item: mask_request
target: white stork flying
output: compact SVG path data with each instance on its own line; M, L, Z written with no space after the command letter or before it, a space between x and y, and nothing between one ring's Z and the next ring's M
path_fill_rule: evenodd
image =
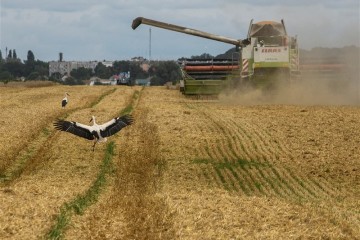
M66 104L67 106L68 100L68 96L70 96L66 91L63 99L62 102L62 108L65 108Z
M90 122L93 121L93 125L91 126L85 125L77 122L61 120L59 119L54 122L54 125L57 130L68 132L83 138L90 140L94 140L94 144L92 149L94 152L95 144L98 142L106 142L108 137L118 132L123 128L133 123L133 117L128 114L120 117L117 117L101 125L98 125L95 120L95 116L92 116Z

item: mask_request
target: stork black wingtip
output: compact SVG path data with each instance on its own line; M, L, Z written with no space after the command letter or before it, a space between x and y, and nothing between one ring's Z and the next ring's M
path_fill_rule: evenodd
M122 121L128 125L131 125L134 121L134 119L132 115L131 114L127 114L119 118L122 120Z

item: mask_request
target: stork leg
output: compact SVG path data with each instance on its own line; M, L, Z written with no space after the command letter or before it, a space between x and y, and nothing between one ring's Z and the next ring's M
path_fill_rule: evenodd
M92 147L92 151L94 152L95 146L97 142L96 140L96 138Z

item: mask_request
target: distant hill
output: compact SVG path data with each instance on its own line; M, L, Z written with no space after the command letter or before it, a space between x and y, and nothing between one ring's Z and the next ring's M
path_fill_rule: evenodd
M236 51L236 48L234 47L230 49L229 50L222 54L217 55L215 58L218 59L231 59L233 55L233 53L237 52Z
M300 64L346 64L355 65L359 66L360 52L360 48L355 46L347 46L340 48L330 48L316 47L310 50L306 50L300 49Z

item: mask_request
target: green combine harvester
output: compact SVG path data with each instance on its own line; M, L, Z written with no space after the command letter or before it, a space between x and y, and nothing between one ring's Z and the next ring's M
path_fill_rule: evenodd
M243 83L248 84L265 89L271 88L280 82L288 82L300 75L299 68L299 51L296 37L288 37L284 22L264 21L255 23L251 20L247 37L243 40L238 40L193 29L157 21L141 17L133 19L132 28L135 29L141 24L145 24L169 30L201 37L234 45L236 48L236 52L231 59L188 59L179 61L183 75L180 88L183 93L187 95L217 95L228 86L242 86Z

